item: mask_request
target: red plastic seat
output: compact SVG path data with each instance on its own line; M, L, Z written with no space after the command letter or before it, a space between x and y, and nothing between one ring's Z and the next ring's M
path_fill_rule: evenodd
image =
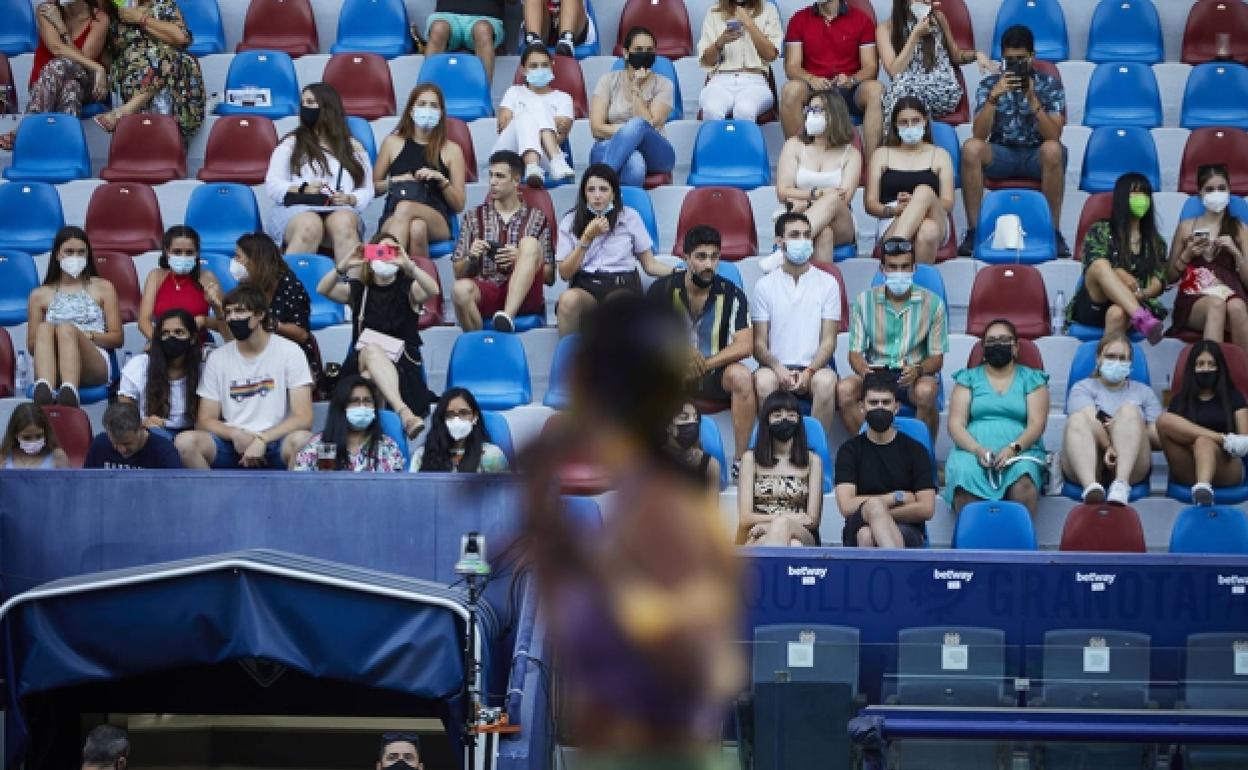
M16 395L15 382L16 365L15 353L11 337L5 327L0 327L0 398L10 398Z
M628 30L634 27L648 28L656 38L656 54L673 60L691 55L694 49L690 22L685 3L680 0L627 0L620 16L617 41L614 51L614 56L622 56L624 52L624 40Z
M522 184L519 188L519 193L528 206L540 209L546 217L551 233L551 249L557 248L558 220L551 197L547 190L540 188L532 188Z
M374 53L340 53L332 56L326 66L322 78L324 82L334 87L340 93L345 113L366 119L373 120L397 114L393 83L388 63L384 57Z
M838 282L840 294L840 311L839 332L849 332L849 318L850 312L847 292L844 278L836 264L812 261L811 263L815 268L833 276Z
M933 9L943 12L948 23L951 34L957 46L963 50L976 50L974 43L974 33L972 21L964 0L933 0L932 5Z
M1179 170L1179 192L1198 195L1197 172L1200 166L1213 163L1226 165L1228 169L1232 194L1239 196L1248 195L1248 132L1238 128L1226 127L1200 127L1191 131L1186 142Z
M1197 0L1189 10L1181 46L1181 62L1194 65L1217 59L1217 36L1220 32L1229 34L1229 58L1239 62L1248 61L1248 8L1242 0Z
M97 271L101 277L111 282L116 292L123 323L136 322L141 298L141 289L133 258L125 253L99 250L93 251Z
M962 91L962 97L956 108L951 112L945 115L936 117L938 121L954 126L970 122L972 118L970 103L971 95L967 93L967 88L965 80L960 68L955 67L954 72Z
M691 189L683 200L677 226L676 240L671 252L674 256L683 257L683 235L692 227L699 224L708 225L719 231L722 239L721 258L728 261L736 261L759 253L753 213L748 196L741 189L726 187L705 187Z
M90 420L86 412L79 408L56 405L47 405L42 408L51 425L54 434L62 450L67 454L71 468L82 468L93 437Z
M1018 351L1017 362L1031 368L1043 371L1044 367L1043 357L1036 343L1030 339L1020 338L1018 342ZM983 363L983 343L981 339L976 342L967 357L966 368L976 367Z
M1018 177L991 179L985 177L984 182L985 188L989 190L1010 189L1024 189L1041 190L1041 184L1039 179L1034 179ZM1054 63L1034 58L1033 63L1034 69L1038 72L1053 76L1061 83L1061 74ZM1063 118L1067 111L1063 110Z
M145 184L109 182L99 186L92 193L86 212L85 227L95 250L122 252L131 256L159 248L164 230L157 198L151 187Z
M197 174L199 180L207 182L233 182L252 185L263 184L270 159L278 140L274 125L269 118L258 116L228 116L217 118L214 122L208 139L203 166Z
M1087 232L1093 224L1101 220L1106 220L1111 217L1113 192L1102 192L1090 195L1086 200L1079 219L1076 238L1072 250L1072 257L1076 260L1082 260L1082 247Z
M579 61L572 57L560 56L553 56L552 61L552 69L554 76L551 86L555 89L566 93L572 98L574 110L574 118L579 119L588 118L588 102L583 74ZM513 79L513 84L521 85L525 82L523 66L518 63Z
M1248 354L1236 345L1226 342L1220 342L1219 344L1226 359L1233 385L1241 393L1248 393ZM1175 368L1172 378L1171 393L1177 393L1181 390L1183 375L1192 346L1188 345L1181 352L1175 364Z
M470 130L465 122L457 118L447 116L447 138L459 145L465 158L466 176L466 183L474 183L478 181L478 165L472 138Z
M984 266L976 275L972 288L968 307L967 334L982 337L989 323L994 319L1005 318L1014 323L1019 337L1033 339L1049 335L1052 329L1049 306L1042 274L1034 266L1018 264Z
M422 305L422 311L419 318L418 327L422 331L430 327L444 324L443 301L447 295L443 289L438 270L430 258L424 255L412 255L411 258L416 266L432 276L439 289L439 295L428 298Z
M236 52L259 50L271 50L285 52L292 58L319 52L318 34L310 0L250 0L244 23L243 37L236 48Z
M155 185L187 177L187 167L185 146L176 121L169 115L143 113L125 116L118 123L110 144L108 162L100 173L100 177L111 182L137 182Z
M1063 551L1144 553L1147 549L1141 522L1138 514L1132 506L1103 504L1079 504L1069 511L1060 540L1059 550Z

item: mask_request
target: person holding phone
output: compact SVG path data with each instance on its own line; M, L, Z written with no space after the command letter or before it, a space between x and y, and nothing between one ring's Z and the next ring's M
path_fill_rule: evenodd
M674 85L669 79L654 72L656 44L654 35L646 28L634 27L625 35L626 64L622 69L609 71L600 78L594 90L590 111L590 126L595 142L591 150L590 161L594 164L605 164L619 176L622 186L642 187L648 174L671 172L675 164L675 150L662 132L674 106Z
M703 22L698 47L699 64L709 75L700 95L703 120L719 120L731 117L740 120L752 121L775 105L775 100L768 74L770 64L778 57L783 31L777 7L767 0L721 0L709 9Z

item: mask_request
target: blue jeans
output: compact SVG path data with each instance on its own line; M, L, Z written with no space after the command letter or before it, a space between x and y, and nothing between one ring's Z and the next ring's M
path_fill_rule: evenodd
M622 126L616 134L609 139L596 142L591 151L590 163L603 163L617 171L622 186L641 187L647 174L654 172L670 172L675 166L675 152L670 142L643 118L635 117Z

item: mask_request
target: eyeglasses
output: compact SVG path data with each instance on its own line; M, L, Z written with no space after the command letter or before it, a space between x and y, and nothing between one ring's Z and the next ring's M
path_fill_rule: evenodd
M882 251L884 255L892 256L912 253L914 249L913 245L911 241L903 238L896 238L885 241L882 245Z
M993 337L986 337L984 340L985 345L1000 344L1010 345L1015 343L1015 338L1011 336L995 336Z
M470 409L464 409L456 411L447 411L446 414L447 418L459 418L467 420L471 420L475 416L473 411Z

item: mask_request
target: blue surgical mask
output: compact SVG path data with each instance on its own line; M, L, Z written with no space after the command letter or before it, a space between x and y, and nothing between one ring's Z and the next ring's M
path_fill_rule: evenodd
M416 106L411 112L413 120L418 127L424 130L431 130L437 126L441 118L441 110L435 107L430 107Z
M375 409L372 407L348 407L345 412L347 420L351 427L357 430L363 430L369 427L375 421Z
M803 265L807 263L813 255L814 248L813 241L809 239L786 239L784 251L787 260L794 265Z
M552 69L548 67L540 67L531 70L527 70L525 76L528 85L538 88L542 88L548 86L554 79L554 74Z
M898 135L902 142L910 145L917 144L923 140L925 130L925 126L921 125L915 125L913 126L904 126L898 127Z
M168 261L171 270L178 275L188 275L193 271L198 261L195 257L185 256L169 256Z
M895 272L885 272L885 285L888 292L894 296L900 297L906 295L910 292L913 282L913 273L906 271L897 271Z
M605 216L609 214L614 210L614 206L613 202L608 202L603 210L599 211L588 205L587 206L588 211L595 216Z
M1132 366L1130 362L1119 360L1106 359L1101 362L1099 369L1101 376L1107 382L1115 385L1124 381L1128 376L1131 370Z

